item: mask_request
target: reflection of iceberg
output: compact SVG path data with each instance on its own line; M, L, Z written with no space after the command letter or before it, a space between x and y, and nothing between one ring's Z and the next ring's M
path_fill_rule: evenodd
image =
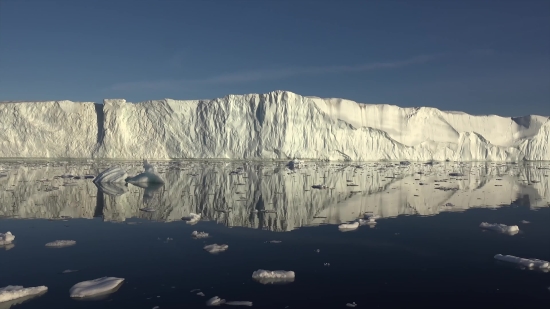
M104 171L99 174L93 181L95 183L112 183L125 182L125 180L128 176L127 172L121 168L119 167L111 167Z
M147 204L150 203L154 196L156 192L160 190L164 185L163 183L149 183L145 182L139 183L133 183L133 185L144 189L143 198L143 202Z
M18 304L24 301L43 294L49 289L45 286L41 286L25 288L22 286L14 286L10 285L0 289L0 305L6 305L5 302L10 302L7 308L15 304Z
M70 290L70 297L75 298L85 298L91 300L99 300L98 297L110 294L116 292L121 285L124 280L123 278L109 277L104 277L93 280L85 281L75 284Z
M152 183L163 184L164 180L156 173L154 166L148 163L147 160L144 160L143 163L144 172L141 173L133 177L126 178L126 182L134 184L143 183Z
M122 195L128 192L128 188L126 184L125 183L115 182L98 182L100 183L95 183L95 184L100 192L111 196L117 196Z
M319 162L314 166L309 164L290 174L283 163L264 162L260 163L224 162L171 161L156 163L167 183L152 196L148 193L129 185L126 193L118 196L102 194L91 181L75 180L76 186L63 186L67 180L55 177L64 174L81 175L97 173L96 163L69 166L54 162L49 166L31 163L15 164L3 164L7 176L0 178L0 194L0 216L16 218L50 218L68 216L75 218L101 217L107 221L123 221L130 217L158 221L178 221L191 213L201 214L201 220L212 221L229 226L240 226L275 231L289 231L299 227L352 222L365 213L370 213L381 219L403 215L435 215L442 212L458 212L477 207L496 208L513 204L533 209L546 208L550 205L550 181L548 163L532 162L528 164L458 163L445 162L435 165L428 165L412 162L407 166L389 162L371 162L360 165L344 163L338 164ZM142 162L118 163L130 174L138 174L142 169ZM142 200L157 211L151 213L139 211L144 207ZM317 190L310 188L317 183L322 183L331 189ZM462 177L448 177L450 172L461 172ZM349 180L358 187L348 187ZM135 183L140 187L152 184Z

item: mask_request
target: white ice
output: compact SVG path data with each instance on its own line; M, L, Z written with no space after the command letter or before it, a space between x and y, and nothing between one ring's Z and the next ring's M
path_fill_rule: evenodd
M0 233L0 244L1 246L11 244L15 238L15 235L14 235L9 231L5 233Z
M134 104L122 99L106 99L103 103L63 101L0 103L0 140L10 141L10 147L0 147L0 157L41 157L138 159L142 158L161 159L190 158L258 159L305 159L371 161L385 160L402 161L448 160L453 161L495 161L550 160L550 118L546 115L540 116L504 117L493 115L470 115L462 112L444 111L429 107L401 107L384 104L363 104L344 99L302 96L288 91L275 91L263 94L230 95L210 100L177 100L169 99L149 101Z
M119 287L119 286L124 280L123 278L109 277L104 277L93 280L85 281L75 284L70 290L70 297L75 298L80 298L101 295L105 294Z
M95 183L121 183L125 182L126 178L128 178L128 175L126 171L119 167L115 166L110 168L109 168L98 175L97 175L93 181Z
M480 228L487 229L495 231L502 233L513 235L517 234L519 232L519 228L517 225L509 226L502 224L501 224L483 222L480 224Z
M226 251L228 249L228 245L224 244L220 245L216 244L212 244L204 247L204 250L208 251L210 253L218 253Z
M187 221L188 224L192 224L196 223L201 219L201 215L200 214L190 213L189 216L182 217L182 221L183 220Z
M55 240L57 241L50 242L45 244L46 247L53 247L58 248L72 246L76 244L76 241L72 240Z
M209 237L209 234L204 232L193 231L192 234L193 237L198 239L201 238L205 238Z
M222 299L217 296L215 296L206 301L206 305L209 306L218 306L225 303L226 302L225 299Z
M141 173L133 177L126 178L126 182L134 184L143 183L155 183L162 184L165 182L162 178L156 171L153 165L152 165L146 160L144 160L143 163L144 172Z
M504 255L498 254L493 257L498 260L516 264L526 267L530 268L545 269L550 269L550 262L542 260L536 259L530 259L517 257L509 255Z
M344 230L353 230L358 228L360 224L357 220L356 222L351 223L347 223L341 224L338 226L339 229Z
M22 286L14 286L10 285L0 289L0 303L9 301L20 298L38 294L45 292L48 288L45 286L41 286L25 288Z

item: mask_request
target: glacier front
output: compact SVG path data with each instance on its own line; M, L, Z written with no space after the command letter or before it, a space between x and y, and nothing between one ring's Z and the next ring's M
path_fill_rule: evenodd
M20 157L140 159L182 159L191 158L214 159L304 159L350 161L408 160L415 161L433 160L442 161L491 161L550 160L550 117L533 115L515 118L495 116L475 116L459 112L447 112L432 108L403 108L391 105L362 104L342 99L326 99L302 96L288 91L276 91L264 94L232 95L217 99L180 101L169 99L143 102L134 104L121 99L107 99L101 104L64 101L4 103L0 104L0 157Z

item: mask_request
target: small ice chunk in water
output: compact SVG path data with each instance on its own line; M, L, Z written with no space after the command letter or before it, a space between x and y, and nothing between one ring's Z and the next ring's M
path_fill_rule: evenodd
M0 246L3 245L7 245L12 243L15 238L15 236L9 231L5 233L0 233Z
M204 247L204 250L208 251L210 253L217 253L222 252L228 249L228 245L224 244L220 245L216 244L212 244Z
M224 303L227 305L240 306L253 306L253 303L250 301L228 301Z
M295 278L295 274L294 271L288 271L280 270L272 271L259 269L259 270L253 272L252 278L260 283L265 284L270 284L281 283L281 284L293 282Z
M76 272L79 270L75 270L67 269L68 270L64 270L62 273L64 274L69 273Z
M516 225L512 226L508 226L503 224L495 224L484 222L483 221L480 225L481 228L487 229L495 231L502 233L514 235L518 233L520 228Z
M520 220L520 223L525 224L529 224L530 222L526 220L522 220L521 222Z
M55 240L57 241L50 242L45 245L47 247L51 247L58 248L72 246L76 244L76 241L72 240Z
M209 234L204 232L193 231L191 235L195 238L199 239L201 238L205 238L209 237Z
M200 220L201 216L200 214L190 213L190 215L188 216L182 217L182 220L187 221L188 224L192 224L198 222Z
M119 287L124 280L124 278L108 277L104 277L96 279L87 281L80 282L74 285L70 290L70 297L75 298L80 298L93 296L105 294Z
M354 302L350 303L347 303L346 306L349 307L355 307L358 305Z
M225 303L225 299L222 299L217 296L214 296L206 302L206 305L209 306L218 306Z
M277 244L282 242L283 241L273 240L268 242L273 243Z
M9 285L0 289L0 303L9 301L20 298L39 294L45 292L48 288L45 286L41 286L25 288L22 286L15 286Z
M517 257L509 255L504 255L498 254L493 257L498 260L517 264L526 267L531 268L546 269L550 269L550 262L542 260L536 259L529 259Z
M204 296L206 295L202 292L198 292L197 294L196 292L196 295L200 296Z
M349 223L345 223L338 226L339 229L344 230L353 230L358 228L359 226L359 222L355 221L357 222Z

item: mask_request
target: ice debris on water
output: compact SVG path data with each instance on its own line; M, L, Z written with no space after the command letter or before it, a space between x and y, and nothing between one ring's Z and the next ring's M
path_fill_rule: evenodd
M341 230L354 230L358 228L359 227L359 223L360 222L356 221L352 223L347 223L341 224L337 227Z
M204 247L204 250L208 251L208 252L213 254L226 251L228 249L228 245L224 244L220 245L216 244L212 244Z
M346 306L349 307L355 307L358 305L354 302L350 303L347 303Z
M55 240L57 241L50 242L45 244L46 247L53 247L58 248L72 246L76 244L76 241L72 240Z
M253 303L250 301L227 301L226 300L225 305L240 306L253 306Z
M9 231L5 233L0 233L0 246L11 244L15 238L15 235L14 235Z
M200 296L204 296L206 295L202 292L198 292L197 294L196 292L196 295Z
M48 290L47 286L41 286L25 288L22 286L17 286L9 285L0 289L0 303L5 302L24 297L40 294Z
M541 269L542 270L550 269L550 262L548 261L538 259L534 259L522 258L514 256L508 255L496 254L494 258L501 261L512 263L529 268Z
M210 237L209 236L209 234L205 232L203 232L193 231L191 235L193 235L191 236L197 239Z
M502 224L496 224L484 222L480 223L480 228L496 231L502 233L513 235L517 234L519 232L519 228L517 225L509 226Z
M277 244L283 242L281 241L276 240L272 240L268 242L271 243Z
M531 221L523 220L521 221L520 222L520 223L525 224L529 224L530 222Z
M73 273L73 272L77 272L79 270L74 270L69 269L62 271L62 274Z
M225 299L222 299L217 296L215 296L206 301L206 305L209 306L217 306L225 303L226 302Z
M103 277L97 279L86 281L81 282L74 285L70 290L70 297L75 298L92 297L90 296L103 295L115 291L121 284L125 280L124 278L108 277Z
M294 271L290 271L278 270L272 271L260 269L256 271L255 270L252 274L252 278L254 279L267 278L295 278L295 273Z

